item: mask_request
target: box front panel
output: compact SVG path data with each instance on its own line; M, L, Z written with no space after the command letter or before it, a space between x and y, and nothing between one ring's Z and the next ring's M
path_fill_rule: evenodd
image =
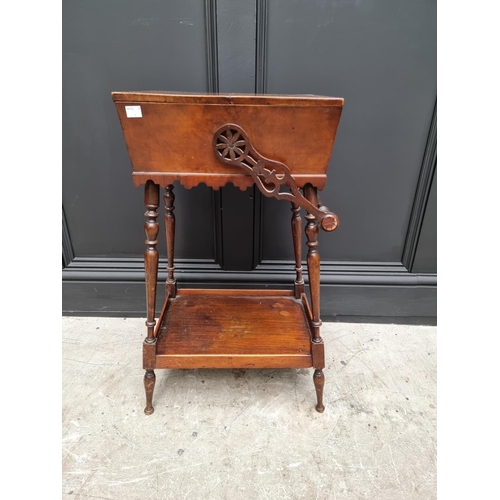
M285 163L294 174L325 174L334 140L341 109L336 107L291 107L240 105L213 105L117 102L116 107L119 115L133 168L135 172L169 172L241 174L241 170L236 167L225 166L215 158L212 148L213 135L221 125L233 123L243 127L256 150L267 158Z

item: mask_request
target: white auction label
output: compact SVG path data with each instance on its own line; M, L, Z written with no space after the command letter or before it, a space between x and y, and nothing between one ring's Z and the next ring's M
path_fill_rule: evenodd
M126 116L129 118L141 118L142 116L141 107L136 105L137 106L125 106Z

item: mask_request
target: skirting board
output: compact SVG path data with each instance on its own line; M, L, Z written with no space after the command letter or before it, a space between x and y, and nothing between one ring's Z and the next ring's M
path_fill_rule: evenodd
M321 285L321 313L323 321L376 322L419 324L436 324L436 286L393 286L351 285ZM63 315L90 316L145 317L146 308L144 283L139 282L63 281ZM157 316L164 299L164 284L159 284L157 296ZM204 283L203 287L210 288L208 284ZM255 288L261 287L261 284L255 284ZM194 285L186 283L185 287Z

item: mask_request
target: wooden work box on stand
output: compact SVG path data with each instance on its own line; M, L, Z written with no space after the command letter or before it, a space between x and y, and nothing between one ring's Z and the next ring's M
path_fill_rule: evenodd
M322 204L316 192L325 188L328 165L343 105L343 99L308 95L268 95L192 94L154 91L150 92L112 92L133 168L133 181L136 186L145 185L146 235L145 268L147 308L147 334L143 346L143 365L145 370L146 414L153 413L152 399L155 382L155 369L232 368L315 368L313 379L317 396L316 410L323 413L324 345L320 333L320 257L318 251L318 230L333 231L338 225L338 217ZM242 190L255 184L264 195L291 202L292 211L291 225L295 255L295 283L289 290L185 289L177 285L174 273L175 222L173 185L176 180L188 189L203 182L216 190L230 182ZM158 208L160 204L159 186L164 189L167 266L166 297L158 320L155 315L158 266ZM306 210L307 270L309 279L310 303L306 297L301 262L301 209Z

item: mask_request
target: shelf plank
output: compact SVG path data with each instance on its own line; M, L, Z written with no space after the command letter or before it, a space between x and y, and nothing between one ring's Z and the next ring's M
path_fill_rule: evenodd
M219 293L190 290L174 299L170 299L164 322L158 336L156 362L156 368L298 368L311 366L311 335L302 302L284 292L276 292L272 295L267 291L259 295L240 290L220 290Z
M312 366L311 356L309 354L295 355L236 355L232 356L224 355L186 355L157 355L156 362L156 368L181 369L197 369L204 368L233 369L252 368L267 369L290 368L308 368Z

